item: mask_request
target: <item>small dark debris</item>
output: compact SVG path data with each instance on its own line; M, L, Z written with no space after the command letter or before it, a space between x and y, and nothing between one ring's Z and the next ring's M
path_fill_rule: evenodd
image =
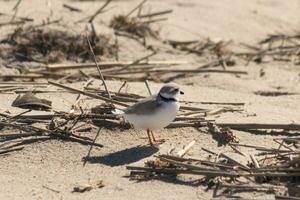
M218 146L227 145L225 144L232 143L237 143L238 141L235 135L233 135L233 133L231 129L227 127L218 127L216 124L212 123L208 123L208 130L212 135L213 139L214 139L218 142Z
M297 95L298 93L285 92L279 91L258 91L254 92L254 94L262 96L267 96L274 97L278 96L293 95Z
M81 193L85 192L90 191L93 189L100 188L104 187L106 185L104 185L102 180L101 180L99 181L98 181L94 184L87 184L76 186L74 187L72 192L77 192Z
M126 16L122 15L118 15L113 18L110 23L110 27L118 31L121 31L126 32L139 37L142 38L149 36L156 38L158 34L158 32L151 29L149 23L145 23L141 21L136 18Z

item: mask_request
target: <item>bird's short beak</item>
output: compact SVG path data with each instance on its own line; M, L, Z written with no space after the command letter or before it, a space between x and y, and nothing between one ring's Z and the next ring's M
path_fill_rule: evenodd
M182 91L180 91L180 94L183 95L185 93Z

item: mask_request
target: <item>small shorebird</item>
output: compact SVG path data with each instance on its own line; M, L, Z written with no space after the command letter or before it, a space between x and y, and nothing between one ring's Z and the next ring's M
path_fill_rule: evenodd
M179 95L184 94L176 84L167 84L162 87L157 95L154 95L140 101L120 113L124 118L136 128L139 129L147 130L147 134L149 139L150 146L156 146L163 143L164 141L163 139L159 140L155 139L153 132L155 130L161 129L165 127L171 123L175 118L180 107L179 102Z

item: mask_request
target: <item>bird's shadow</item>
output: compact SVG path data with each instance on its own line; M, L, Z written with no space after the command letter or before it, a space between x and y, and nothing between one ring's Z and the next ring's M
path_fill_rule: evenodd
M83 157L85 158L83 159L92 164L96 164L99 163L113 167L118 166L130 164L138 161L142 159L150 156L156 153L160 149L150 146L137 146L130 148L126 149L112 153L105 155L101 156L97 156Z

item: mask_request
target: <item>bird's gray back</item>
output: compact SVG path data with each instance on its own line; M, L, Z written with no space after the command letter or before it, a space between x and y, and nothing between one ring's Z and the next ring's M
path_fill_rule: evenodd
M151 114L157 111L157 110L162 104L158 101L157 100L157 96L155 95L150 97L149 97L140 101L129 107L124 111L126 115L127 114L133 114L140 115Z

